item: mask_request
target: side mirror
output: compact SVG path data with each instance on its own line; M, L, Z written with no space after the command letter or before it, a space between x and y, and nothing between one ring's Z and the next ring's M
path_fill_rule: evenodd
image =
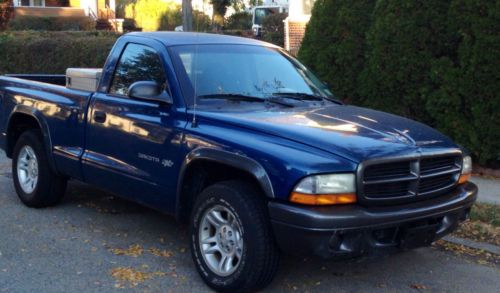
M128 89L128 95L130 98L151 101L164 102L162 103L172 104L173 102L172 98L168 92L162 89L162 87L157 83L153 81L137 81L132 84Z

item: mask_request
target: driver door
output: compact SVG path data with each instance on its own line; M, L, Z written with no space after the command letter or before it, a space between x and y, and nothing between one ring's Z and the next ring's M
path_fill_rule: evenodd
M175 200L175 194L169 194L169 191L175 190L176 168L179 164L175 159L175 154L178 146L175 142L179 140L181 134L175 130L172 112L174 108L172 105L156 101L141 100L128 97L128 90L131 84L138 81L154 81L168 89L168 85L164 62L159 50L164 50L163 54L167 54L165 47L153 45L149 46L133 43L127 43L124 47L116 66L111 82L106 93L96 93L89 114L86 135L86 150L82 160L83 170L85 181L89 183L147 205L154 206L161 209L172 208Z

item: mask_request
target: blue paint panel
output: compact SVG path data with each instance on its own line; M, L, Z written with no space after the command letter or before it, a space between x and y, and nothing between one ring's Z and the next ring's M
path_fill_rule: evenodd
M176 119L178 115L171 105L160 105L155 102L141 102L122 97L114 97L102 94L96 94L92 107L91 113L101 111L106 113L106 122L98 123L90 116L86 139L86 149L83 158L83 165L85 180L89 183L113 191L133 183L145 187L141 192L137 193L131 189L125 188L120 194L136 200L151 201L166 207L166 210L173 210L174 190L182 157L178 156L181 145L182 127L186 124ZM114 180L103 180L101 172L103 168L108 172L113 174Z
M78 157L74 157L71 152L59 152L54 150L60 150L76 148L82 148L84 145L84 137L86 113L86 109L92 93L67 89L65 87L43 83L35 82L14 78L6 78L0 77L0 90L5 92L1 102L3 115L0 124L2 128L2 133L7 131L9 118L13 115L25 114L36 118L41 126L50 152L54 151L52 158L59 172L78 179L82 179L81 169Z

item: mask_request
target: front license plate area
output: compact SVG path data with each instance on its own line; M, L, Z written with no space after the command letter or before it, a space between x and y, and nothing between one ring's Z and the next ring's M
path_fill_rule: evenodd
M400 238L400 247L404 249L410 249L430 245L434 241L437 229L437 226L433 225L428 225L424 226L414 227L403 229Z

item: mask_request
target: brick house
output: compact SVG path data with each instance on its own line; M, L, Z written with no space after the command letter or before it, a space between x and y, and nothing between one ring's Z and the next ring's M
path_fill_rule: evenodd
M306 26L311 16L311 11L313 7L315 0L289 0L289 16L285 20L285 49L289 51L291 54L296 55L298 52L304 36Z
M96 19L115 19L115 0L13 0L14 10L14 16L37 16L60 17L82 17L87 16Z

